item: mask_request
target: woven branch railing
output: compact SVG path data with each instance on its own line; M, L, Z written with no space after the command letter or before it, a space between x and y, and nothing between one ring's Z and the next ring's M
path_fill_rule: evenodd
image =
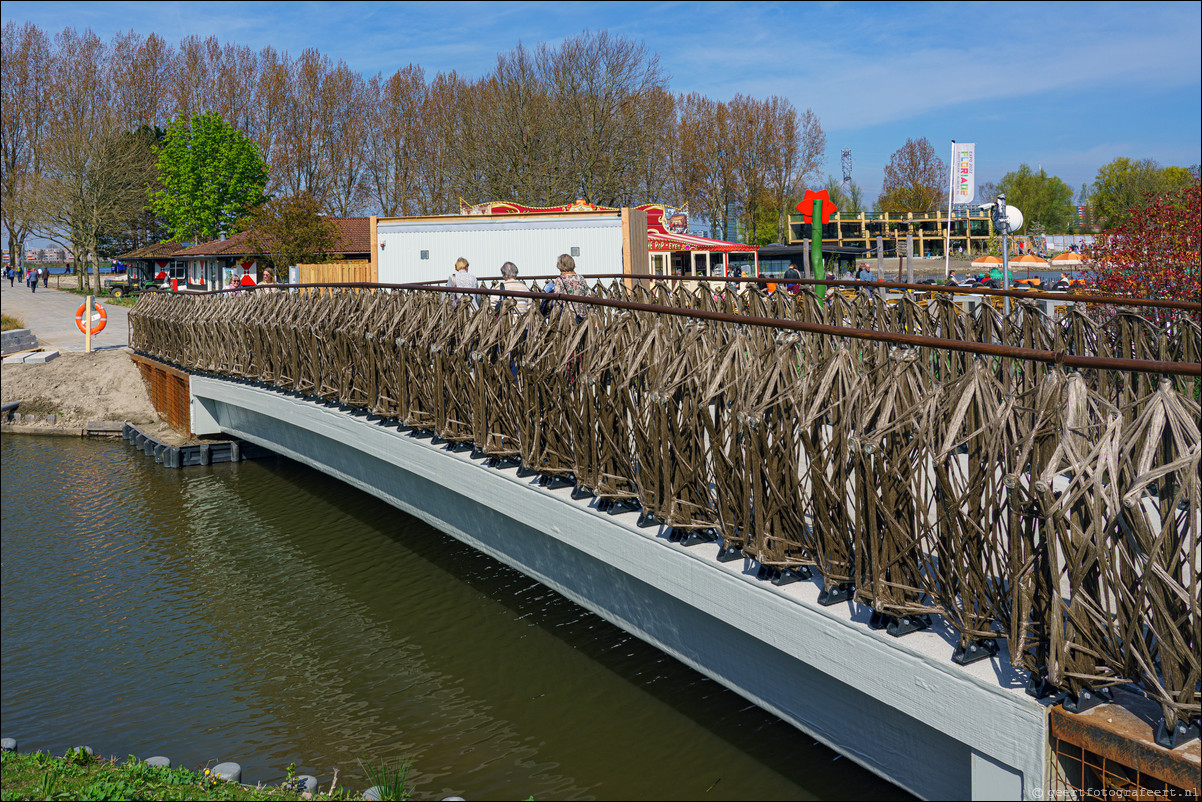
M988 307L968 316L950 301L883 303L878 299L747 293L627 288L617 283L594 290L596 297L778 319L776 327L592 304L584 321L564 312L515 311L515 297L418 290L337 289L324 295L273 290L233 295L144 294L130 314L132 348L188 370L246 379L372 413L540 474L569 482L594 495L601 510L626 503L675 533L721 537L723 554L749 557L774 577L820 572L826 601L852 599L873 609L873 622L899 633L941 614L959 634L957 655L965 659L1004 638L1013 664L1030 672L1033 686L1056 688L1074 698L1134 681L1162 707L1167 729L1200 716L1200 444L1197 370L1192 376L1099 367L1075 370L1050 362L779 328L794 320L1110 359L1142 359L1197 364L1200 327L1186 316L1167 326L1128 310L1099 323L1081 309L1052 322L1022 300L1005 316Z

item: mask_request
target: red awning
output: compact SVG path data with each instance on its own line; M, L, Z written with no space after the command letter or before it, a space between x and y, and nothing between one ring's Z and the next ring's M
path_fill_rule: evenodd
M721 252L758 252L758 246L722 241L686 234L662 234L648 232L648 250L661 252L668 251L698 251Z

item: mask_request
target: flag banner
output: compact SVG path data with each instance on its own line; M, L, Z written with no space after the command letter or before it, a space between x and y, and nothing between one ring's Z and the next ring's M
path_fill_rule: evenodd
M954 204L967 204L973 200L975 193L975 143L956 143L954 147L955 156L953 165L954 183Z

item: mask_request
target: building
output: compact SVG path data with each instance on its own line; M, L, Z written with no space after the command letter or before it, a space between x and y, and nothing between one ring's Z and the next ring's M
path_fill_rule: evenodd
M942 257L944 253L948 213L944 210L930 213L898 215L862 213L855 217L836 212L823 227L823 243L838 247L857 247L875 253L877 237L881 238L886 255L905 253L908 235L913 235L914 257ZM995 234L989 214L972 207L952 212L950 245L952 254L978 255L986 252ZM810 238L810 224L804 222L800 214L792 214L789 219L789 245L800 245Z
M561 254L570 254L576 261L576 272L582 276L647 272L647 214L639 209L586 209L571 210L508 211L500 209L466 214L411 217L372 218L372 244L373 280L388 284L446 282L458 258L466 258L474 275L485 277L499 276L501 265L508 261L517 265L521 277L556 275L556 261Z
M647 227L647 272L658 275L729 275L736 267L742 275L758 275L758 259L756 246L708 238L688 233L689 223L687 207L676 208L658 204L644 204L632 208L645 214ZM461 215L504 215L613 213L620 210L589 203L582 198L573 203L552 207L529 207L511 202L487 202L470 206L461 200Z
M193 290L214 290L227 286L233 278L249 275L257 281L261 279L263 270L271 265L270 258L259 252L251 242L250 232L241 232L227 237L179 249L170 256L168 278L180 278L180 286ZM370 258L373 218L363 217L331 218L337 228L337 235L334 249L326 255L365 260ZM285 266L277 266L280 281L286 279Z
M175 279L181 286L185 283L187 266L185 261L175 257L187 245L175 242L161 242L145 246L118 256L117 260L127 266L128 281L132 284L141 285L149 283L161 284L165 280Z

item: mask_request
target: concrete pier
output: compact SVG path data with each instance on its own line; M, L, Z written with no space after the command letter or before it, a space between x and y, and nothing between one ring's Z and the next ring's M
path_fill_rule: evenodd
M192 376L191 425L195 435L226 433L274 450L372 494L535 579L749 699L870 770L920 796L935 799L1036 799L1047 789L1047 723L1045 707L1024 693L1027 676L1009 665L1005 654L964 667L951 662L956 637L940 620L930 630L896 638L867 626L868 609L849 603L824 608L816 603L819 587L814 579L778 586L756 579L756 564L717 562L718 544L680 545L655 528L639 529L635 512L611 515L597 511L590 499L572 500L569 488L549 490L511 468L489 468L465 452L453 453L387 423L279 392L237 382Z

